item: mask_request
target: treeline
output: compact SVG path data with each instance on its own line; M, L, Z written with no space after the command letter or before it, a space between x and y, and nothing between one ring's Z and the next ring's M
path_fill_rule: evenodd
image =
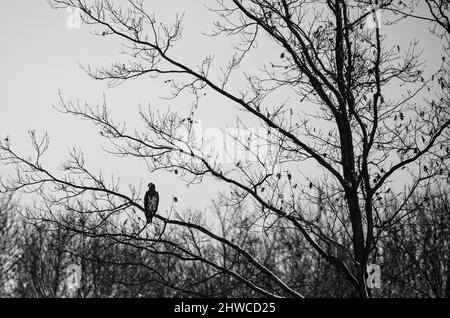
M89 216L76 216L67 211L58 221L32 217L32 213L20 206L12 196L0 198L0 253L1 257L0 286L0 296L5 297L227 297L257 297L261 295L241 281L247 280L283 296L288 296L269 276L254 268L252 262L222 245L198 237L192 240L186 240L193 233L170 232L171 242L163 237L133 236L131 229L106 219L102 222L92 222L97 228L90 228ZM410 206L399 206L394 195L386 196L383 203L384 210L378 212L390 215L384 227L380 227L378 250L373 255L372 262L381 266L381 288L371 290L373 297L450 297L450 203L448 194L444 189L430 189L411 199ZM306 297L347 297L358 296L348 281L327 261L314 252L298 231L291 229L281 220L277 222L270 234L257 230L258 226L243 213L244 207L225 208L214 206L220 221L220 232L287 283L290 288L301 291ZM334 219L328 215L331 208L321 201L316 209L311 209L322 226L308 229L319 237L331 237L336 244L322 244L341 259L351 261L350 237L343 227L339 228L333 225ZM79 287L74 293L69 290L68 269L71 264L80 265L82 274ZM183 253L171 246L175 243L187 248ZM77 222L83 223L82 230L72 225ZM197 254L189 254L189 248L196 249Z

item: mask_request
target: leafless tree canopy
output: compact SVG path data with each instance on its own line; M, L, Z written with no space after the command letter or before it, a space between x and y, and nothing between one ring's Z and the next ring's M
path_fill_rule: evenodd
M114 37L122 42L123 59L97 66L82 66L93 80L105 80L112 87L137 78L163 82L172 90L169 99L186 100L185 113L141 108L137 115L145 127L139 130L134 123L122 122L110 114L106 99L99 105L66 99L60 94L56 110L90 121L104 138L106 152L118 156L146 162L149 174L159 170L176 173L187 185L216 179L230 188L220 194L207 215L194 209L180 210L173 203L168 211L160 211L154 218L154 226L145 227L143 192L138 182L126 189L115 171L93 171L88 168L89 157L75 148L61 167L47 167L43 163L49 144L49 137L30 130L34 154L19 154L10 140L0 142L0 161L15 168L15 172L1 178L0 190L6 193L21 192L37 195L36 203L23 212L27 230L34 232L22 244L33 250L46 247L46 251L38 256L62 271L69 262L81 262L84 275L79 296L255 296L278 297L331 296L449 296L449 207L448 194L450 144L449 65L450 42L449 1L442 1L368 1L218 0L209 4L211 13L217 16L214 31L204 36L227 39L235 47L226 64L221 64L212 56L199 57L198 64L192 65L180 57L177 44L182 39L183 15L168 24L152 13L150 4L138 0L120 1L50 0L54 8L79 8L84 23L92 26L99 38ZM250 132L245 141L231 136L238 148L251 154L255 160L235 160L231 165L221 162L215 152L198 143L193 135L196 112L206 98L216 98L241 117L240 128L251 128L246 119L257 119L265 132ZM400 46L391 35L397 27L414 21L425 23L431 35L441 40L441 58L433 69L423 55L423 45L416 41ZM19 288L24 296L64 295L60 283L62 275L43 267L37 271L44 279L30 278L35 289ZM367 268L369 264L381 264L385 284L381 291L367 289ZM271 46L280 52L275 58L265 58L264 46ZM258 153L252 145L270 145L270 153ZM29 272L32 256L16 272ZM262 60L257 69L248 65L256 55ZM375 10L383 12L383 27L379 26ZM313 168L321 174L314 178L305 171ZM372 17L376 26L368 28L367 20ZM187 131L190 139L180 135L179 131ZM120 286L135 286L132 292Z

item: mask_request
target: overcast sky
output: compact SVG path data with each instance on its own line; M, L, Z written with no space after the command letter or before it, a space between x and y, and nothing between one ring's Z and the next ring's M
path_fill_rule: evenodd
M139 106L163 109L168 107L181 113L187 113L191 107L182 100L168 101L158 98L168 92L162 78L155 80L143 77L114 88L108 88L107 83L90 79L78 65L104 66L123 59L119 54L120 42L111 38L94 36L88 26L83 25L79 28L69 28L67 23L70 13L65 10L53 10L45 0L0 0L0 138L9 137L13 147L23 154L31 150L27 132L31 128L41 134L48 131L51 142L45 165L53 171L67 158L68 149L73 147L83 149L89 166L120 177L124 184L138 184L141 180L145 186L150 180L156 184L161 196L161 209L167 209L173 194L179 198L178 206L203 208L209 205L219 189L215 181L210 180L201 185L187 189L177 176L169 173L149 174L144 163L133 160L116 159L102 152L101 144L105 144L92 124L55 111L51 105L58 103L58 90L67 99L87 101L92 105L100 104L104 95L114 118L134 124L139 118ZM177 12L185 12L183 38L178 44L174 54L192 66L200 64L203 57L213 53L219 63L232 55L230 43L222 38L210 39L201 34L212 30L212 22L217 18L204 7L205 1L167 0L146 2L159 19L168 22L173 21ZM427 71L435 71L441 51L440 43L430 36L427 27L421 22L396 25L395 30L385 27L381 32L390 32L390 40L405 45L414 39L419 39L426 58L429 62ZM203 124L204 128L233 126L239 112L231 106L212 96L205 99L196 116ZM249 61L256 67L279 56L280 49L263 42L258 51Z
M68 28L67 21L70 15L66 10L53 10L45 0L23 0L13 1L1 0L0 5L0 37L1 41L0 76L0 136L4 137L8 136L13 147L24 154L31 151L27 130L34 129L41 134L48 132L51 144L45 163L52 171L67 158L68 148L83 148L89 166L120 177L124 184L139 184L141 178L145 186L150 180L156 184L161 196L161 208L165 209L173 194L179 197L179 206L205 207L211 203L205 198L213 198L217 191L217 187L210 187L214 182L188 189L172 174L159 174L149 175L144 164L133 160L115 160L113 156L102 153L101 144L106 144L98 134L98 130L91 124L53 110L52 105L57 103L59 89L65 98L89 102L92 105L101 104L104 93L114 118L132 123L139 120L139 107L163 108L168 107L187 113L189 108L179 102L169 102L158 98L169 92L163 84L163 80L139 79L114 88L108 88L107 82L93 81L78 65L102 66L125 58L116 53L120 50L120 43L112 39L100 38L92 34L92 29L85 25L80 28ZM213 20L201 1L193 1L186 7L187 1L175 1L152 1L152 7L159 15L171 20L175 18L177 12L185 12L186 36L180 43L183 47L183 58L195 65L201 61L202 55L212 54L216 48L220 49L218 40L215 47L203 45L201 32L210 27ZM229 112L220 107L202 107L198 115L206 127L223 127L226 119L233 120Z

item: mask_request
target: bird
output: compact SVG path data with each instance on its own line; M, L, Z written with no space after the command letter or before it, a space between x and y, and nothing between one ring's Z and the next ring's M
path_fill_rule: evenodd
M149 183L148 186L149 190L145 193L144 200L145 215L147 220L147 224L152 222L153 217L156 213L158 208L159 200L159 195L157 191L155 190L155 186L153 183Z

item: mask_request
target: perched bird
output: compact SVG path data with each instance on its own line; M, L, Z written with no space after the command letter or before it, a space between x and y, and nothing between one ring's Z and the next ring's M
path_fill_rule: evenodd
M147 221L147 223L152 223L153 216L156 214L158 208L159 200L159 195L157 191L155 190L155 186L153 183L149 183L148 186L149 188L144 197L144 202L145 214Z

